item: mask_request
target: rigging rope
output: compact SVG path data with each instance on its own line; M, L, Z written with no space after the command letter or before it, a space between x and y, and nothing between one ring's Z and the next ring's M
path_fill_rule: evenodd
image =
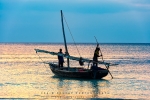
M44 64L44 66L48 71L48 68L46 67L44 62L41 57L40 57L38 53L36 53L38 56L40 60L41 58L41 60ZM49 71L50 71L50 70L49 69Z
M63 15L65 22L70 33L75 45L79 55L81 57L80 53L78 49L75 41L71 32L66 20L64 15Z

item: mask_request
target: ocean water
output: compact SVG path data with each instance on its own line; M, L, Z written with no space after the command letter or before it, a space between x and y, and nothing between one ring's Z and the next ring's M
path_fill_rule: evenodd
M35 49L40 49L58 52L61 47L64 53L64 45L60 43L61 44L41 43L0 43L0 98L22 98L27 99L25 98L52 99L78 99L76 98L85 99L92 99L96 98L107 99L150 99L150 56L150 44L100 44L101 50L103 54L104 60L107 62L116 63L120 65L114 66L110 66L110 71L114 78L112 79L110 75L108 75L101 80L91 79L80 79L66 78L55 76L51 71L48 65L42 62L57 62L57 56L53 56L48 54L40 53L36 54ZM81 56L87 58L92 59L94 50L97 44L77 44L77 46ZM77 50L75 45L71 44L68 44L68 48L70 55L79 57L79 54ZM79 66L78 62L71 61L71 66ZM88 67L86 63L84 67ZM100 65L100 67L106 67L101 65ZM101 60L101 58L98 59Z

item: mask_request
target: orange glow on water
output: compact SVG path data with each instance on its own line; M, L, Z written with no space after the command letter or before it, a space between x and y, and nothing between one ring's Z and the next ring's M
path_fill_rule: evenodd
M150 84L149 86L150 81L149 72L150 72L149 67L148 60L150 57L150 53L146 50L149 50L150 48L149 46L141 47L138 46L134 47L130 46L106 45L102 45L102 50L104 57L106 61L119 63L119 66L111 66L110 71L114 77L112 80L110 74L102 80L95 80L91 79L91 80L78 79L62 78L54 76L50 69L48 65L44 65L41 60L36 54L34 50L36 48L53 51L58 52L60 46L64 50L63 45L40 45L42 44L37 45L31 44L26 45L24 44L1 44L0 47L0 68L1 66L0 75L0 98L45 98L59 99L68 98L72 99L81 98L120 98L129 99L150 98ZM92 59L94 49L96 45L79 45L79 51L83 57ZM56 62L58 57L40 53L39 54L43 61L49 61ZM69 45L70 55L79 56L73 45ZM71 62L73 66L79 66L77 62Z

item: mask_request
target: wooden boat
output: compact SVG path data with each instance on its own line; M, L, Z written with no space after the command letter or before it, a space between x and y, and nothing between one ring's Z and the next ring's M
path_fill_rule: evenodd
M96 62L99 64L102 64L106 66L106 69L102 68L99 68L99 70L95 70L91 68L90 63L93 63L94 61L89 59L80 57L76 57L69 55L67 46L65 34L63 20L63 14L61 9L61 14L62 28L64 40L65 50L66 50L66 54L62 54L55 52L46 51L46 50L35 49L36 53L38 52L52 54L50 55L63 56L65 58L67 58L67 67L60 68L57 66L59 65L52 62L46 62L44 63L49 64L51 71L56 75L63 77L78 78L87 78L100 79L108 75L108 73L110 74L113 79L112 75L109 70L109 66L113 66L118 64L107 63L103 61L104 60ZM83 65L83 62L88 63L88 68L80 67L71 67L69 63L69 60L74 60L79 61L79 64L82 65Z

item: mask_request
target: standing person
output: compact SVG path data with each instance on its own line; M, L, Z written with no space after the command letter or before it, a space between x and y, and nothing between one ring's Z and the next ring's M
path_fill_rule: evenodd
M93 66L97 66L98 58L99 57L100 57L99 53L100 49L98 43L94 53L93 59L94 63L93 61Z
M58 55L58 64L59 68L62 67L63 67L64 60L63 56ZM62 54L63 54L62 51L62 49L59 49L61 50L57 53Z

